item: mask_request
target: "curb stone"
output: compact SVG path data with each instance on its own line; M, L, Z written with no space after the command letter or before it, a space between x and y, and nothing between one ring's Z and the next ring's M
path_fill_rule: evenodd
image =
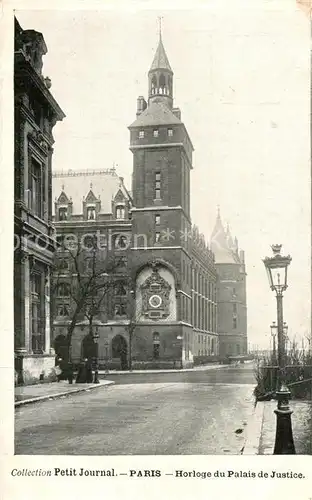
M49 394L32 398L26 400L16 401L15 403L15 407L18 407L23 405L30 404L41 401L56 399L69 395L87 391L102 387L106 387L107 386L112 385L116 382L112 381L106 381L106 383L96 384L86 387L82 387L77 389L73 389L69 391L66 391L54 394Z
M253 413L249 420L247 427L247 435L245 443L242 452L243 455L258 455L259 453L261 436L263 427L264 413L264 409L265 407L264 402L257 402Z

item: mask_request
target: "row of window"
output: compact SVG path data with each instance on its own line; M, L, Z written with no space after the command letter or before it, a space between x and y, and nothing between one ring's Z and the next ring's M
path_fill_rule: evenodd
M60 207L58 210L58 220L60 221L64 221L68 220L69 214L68 207ZM122 205L117 205L115 209L115 218L123 220L124 219L126 214L125 207ZM93 206L88 206L86 212L86 216L87 220L96 220L96 213L97 215L96 208Z
M57 288L57 297L60 298L69 298L71 295L71 285L68 283L60 283ZM120 297L126 297L127 295L127 290L124 284L122 283L117 283L114 292L115 296Z
M192 322L194 327L202 330L216 332L216 306L202 297L199 297L196 293L193 296L193 313Z
M125 302L120 302L115 304L114 312L114 316L126 316L127 314L127 303ZM57 307L57 315L60 317L69 317L70 315L70 306L67 302L67 304L62 304Z
M216 285L213 283L205 276L199 271L195 269L192 269L192 288L199 293L205 297L215 302L216 302L216 296L217 292Z
M70 260L68 259L62 258L64 259L59 259L57 265L58 272L67 274L66 273L70 270ZM116 257L114 260L114 268L123 268L127 266L128 261L126 256L119 256L121 257ZM85 259L84 264L85 270L88 271L92 271L93 269L94 259Z
M80 239L75 235L74 236L63 234L57 235L57 241L60 246L60 250L64 249L62 248L68 249L75 248L79 245L80 248L84 250L99 249L103 249L108 246L110 246L110 241L113 248L118 249L125 249L130 245L131 241L131 235L127 236L124 234L116 234L112 235L111 239L106 237L106 235L101 234L99 238L96 237L96 235L90 236L89 233L81 236Z
M159 136L159 131L158 129L154 129L153 132L153 136L154 138L158 138ZM143 139L145 136L145 132L144 130L140 130L139 133L139 139ZM167 133L168 137L172 137L173 135L173 129L169 128L168 130L167 128Z

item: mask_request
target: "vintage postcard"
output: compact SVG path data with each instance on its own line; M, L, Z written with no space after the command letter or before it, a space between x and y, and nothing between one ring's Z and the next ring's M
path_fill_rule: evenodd
M3 398L1 477L5 499L54 497L56 493L71 499L95 494L103 498L186 498L192 493L201 498L278 498L311 498L312 415L310 110L311 106L311 15L309 2L264 0L204 1L196 3L128 2L4 2L1 17L1 160L3 179L1 237L1 307Z

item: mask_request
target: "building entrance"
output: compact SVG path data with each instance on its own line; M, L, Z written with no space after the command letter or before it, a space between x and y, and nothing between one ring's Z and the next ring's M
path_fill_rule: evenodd
M121 369L125 371L128 367L128 352L127 343L125 339L122 335L117 335L113 338L112 343L112 358L118 358L120 359Z

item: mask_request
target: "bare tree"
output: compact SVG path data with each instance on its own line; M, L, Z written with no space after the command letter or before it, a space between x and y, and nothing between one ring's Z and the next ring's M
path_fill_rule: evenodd
M69 319L66 338L68 361L71 357L71 346L73 333L79 319L83 315L89 320L89 334L92 335L92 329L94 317L100 313L103 303L108 292L114 288L116 283L116 277L115 272L119 265L118 260L107 257L105 248L100 247L96 235L92 235L88 234L88 238L68 240L68 238L63 238L56 254L55 266L52 285L52 292L54 305L53 317L57 316L57 305L62 308L59 304L61 296L67 299L68 304L63 315Z

